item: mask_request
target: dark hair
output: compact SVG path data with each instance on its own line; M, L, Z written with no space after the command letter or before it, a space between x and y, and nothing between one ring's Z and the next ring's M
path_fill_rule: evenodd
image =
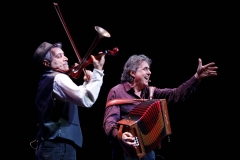
M141 63L141 62L146 61L150 67L152 60L146 56L142 54L139 55L132 55L127 61L124 66L123 71L121 77L121 83L127 82L131 82L133 81L133 77L130 74L130 70L134 71L135 72L136 72L138 68Z

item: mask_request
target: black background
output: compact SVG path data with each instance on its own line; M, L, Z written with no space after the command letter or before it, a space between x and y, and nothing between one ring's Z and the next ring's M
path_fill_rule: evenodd
M239 160L237 153L239 149L239 106L238 100L239 90L239 69L238 65L239 43L239 24L239 12L238 5L229 1L164 1L156 0L128 1L124 0L106 1L66 1L37 0L26 2L2 1L2 23L1 50L3 70L2 81L3 94L2 101L3 113L2 130L4 134L2 146L6 149L4 159L34 159L34 150L28 144L35 139L36 129L36 113L34 102L38 78L33 68L32 57L36 48L44 41L51 43L62 42L65 54L69 59L69 66L78 61L72 46L54 7L53 2L58 3L67 27L79 53L83 57L92 43L97 33L94 29L94 25L102 27L110 33L112 37L100 39L92 54L118 46L119 50L118 56L106 56L106 62L104 66L104 82L98 100L91 109L80 108L80 118L84 139L83 148L78 150L78 160L110 160L111 153L110 146L103 132L102 124L107 94L112 87L120 82L120 78L125 61L133 54L145 54L153 60L151 68L152 75L150 84L162 88L169 88L176 87L195 74L198 64L198 58L202 59L203 65L213 61L219 67L217 76L203 80L196 93L190 98L186 102L169 107L169 113L172 131L170 144L164 139L160 150L155 151L167 160L175 160L180 159L191 160L216 159ZM75 80L77 84L82 84L82 78ZM92 65L86 68L92 69Z

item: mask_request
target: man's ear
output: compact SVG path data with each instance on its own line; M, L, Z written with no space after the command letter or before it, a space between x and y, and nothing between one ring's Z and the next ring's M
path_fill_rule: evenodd
M47 67L51 67L50 61L46 60L43 60L43 65Z
M129 71L131 72L129 72L132 77L135 78L135 72L131 70Z

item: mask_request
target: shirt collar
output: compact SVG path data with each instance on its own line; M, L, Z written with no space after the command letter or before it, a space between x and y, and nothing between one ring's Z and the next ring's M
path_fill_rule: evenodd
M133 89L131 84L129 82L125 82L124 84L123 82L123 85L125 89L126 93L127 92L132 89Z
M134 94L134 91L132 85L128 82L124 82L126 83L123 83L124 88L126 92ZM147 87L143 89L141 94L142 98L145 98L146 96L147 90L148 92L148 87Z

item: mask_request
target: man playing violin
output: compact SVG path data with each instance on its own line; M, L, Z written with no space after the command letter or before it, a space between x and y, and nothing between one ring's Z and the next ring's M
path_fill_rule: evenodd
M150 69L151 59L144 55L132 55L127 61L123 67L123 71L121 75L121 83L113 87L108 93L107 102L111 100L122 99L151 99L151 95L149 89L149 81L151 73ZM136 105L129 103L124 104L114 103L112 105L108 106L105 110L103 125L104 130L111 143L112 147L112 160L138 160L139 158L133 153L129 153L131 149L130 147L134 148L139 145L134 136L129 132L119 133L119 127L116 123L119 121L131 111ZM198 58L198 67L196 73L188 80L180 85L176 88L155 88L152 95L152 99L166 99L168 104L172 103L183 102L192 95L195 91L201 80L208 77L217 75L217 67L214 62L209 63L203 66L202 64L202 60ZM155 160L155 152L151 151L140 160ZM129 149L125 149L121 146L125 146ZM121 136L119 139L119 134Z
M69 69L68 63L68 59L64 54L61 43L51 44L47 42L43 42L36 50L33 57L34 62L42 69L41 77L39 82L35 100L37 110L38 122L38 129L36 139L37 145L35 153L37 160L54 160L58 159L65 160L76 160L76 147L82 147L83 140L81 128L79 120L78 107L84 107L89 108L93 106L97 99L103 82L103 68L105 61L105 54L102 54L98 61L94 56L91 55L94 67L93 71L87 70L84 76L84 81L82 85L78 85L74 83L67 73Z

